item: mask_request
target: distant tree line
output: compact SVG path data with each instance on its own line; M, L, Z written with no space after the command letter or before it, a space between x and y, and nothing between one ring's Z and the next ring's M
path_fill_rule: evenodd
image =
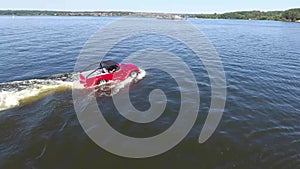
M225 19L238 19L257 20L270 20L285 21L289 21L294 22L298 20L300 20L300 8L296 8L298 9L291 9L284 11L271 11L267 12L257 11L248 11L232 12L221 14L197 14L192 16L192 17L201 18L206 18Z
M267 12L259 11L246 11L232 12L220 14L215 13L213 14L189 14L185 15L183 14L180 16L191 17L202 18L225 19L236 19L259 20L266 20L289 21L294 22L300 20L300 7L295 9L291 9L284 11L271 11ZM136 16L144 16L146 13L126 12L122 12L114 11L110 12L104 11L105 12L97 11L81 12L59 11L48 11L26 10L0 10L0 15L5 15L28 16L127 16L131 15ZM148 13L149 16L156 16L159 14L152 13ZM159 15L164 15L163 13Z
M30 10L0 10L0 15L6 15L25 16L127 16L133 14L133 12L123 12L115 11L111 12L105 11L94 11L80 12L62 11L48 11Z

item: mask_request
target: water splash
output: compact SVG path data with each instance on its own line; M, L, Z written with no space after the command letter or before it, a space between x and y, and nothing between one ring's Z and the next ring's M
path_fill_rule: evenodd
M99 85L95 87L96 89L96 95L97 97L102 96L112 96L120 92L121 89L128 88L130 83L134 82L135 83L143 79L146 75L146 74L145 70L140 69L140 73L135 77L134 78L129 76L128 78L123 81L110 81L102 85Z

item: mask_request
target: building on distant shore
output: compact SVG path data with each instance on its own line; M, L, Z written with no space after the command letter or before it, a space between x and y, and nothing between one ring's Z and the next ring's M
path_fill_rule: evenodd
M176 20L181 20L185 19L185 18L179 15L169 14L171 15L159 15L155 18L160 19Z

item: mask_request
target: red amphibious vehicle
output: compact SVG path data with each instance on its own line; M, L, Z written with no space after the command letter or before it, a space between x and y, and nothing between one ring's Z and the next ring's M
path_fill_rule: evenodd
M84 85L87 88L94 87L105 84L106 82L113 81L123 81L129 77L135 78L140 72L139 68L136 65L128 63L129 64L119 64L111 60L106 60L108 61L103 61L99 63L100 62L91 65L86 68L81 72L80 73L80 83ZM95 69L91 69L94 65L100 65Z

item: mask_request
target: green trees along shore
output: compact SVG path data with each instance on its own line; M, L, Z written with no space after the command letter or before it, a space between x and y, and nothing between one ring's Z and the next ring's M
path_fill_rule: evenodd
M221 14L204 14L194 15L194 17L201 18L207 18L226 19L238 19L257 20L269 20L286 21L295 22L300 20L300 8L295 8L297 9L291 9L284 11L271 11L267 12L257 11L248 11L232 12Z
M215 13L213 14L176 14L158 13L136 12L125 12L113 11L109 12L105 11L96 11L82 12L60 11L54 11L20 10L0 10L0 15L5 15L28 16L127 16L158 17L162 16L178 15L184 17L202 18L221 19L235 19L258 20L272 20L283 21L296 22L300 22L300 8L294 8L296 9L291 9L284 11L270 11L266 12L260 11L245 11L231 12L220 14Z

